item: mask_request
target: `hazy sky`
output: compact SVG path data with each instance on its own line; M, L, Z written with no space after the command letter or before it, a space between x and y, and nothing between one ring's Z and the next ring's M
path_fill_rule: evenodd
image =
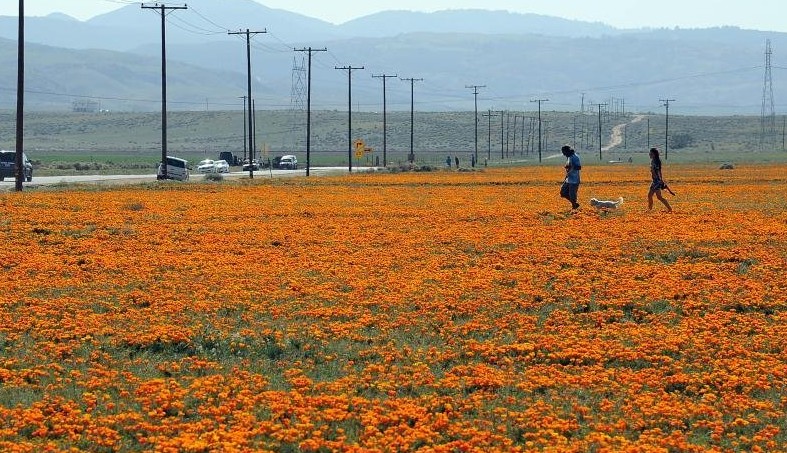
M601 22L620 28L659 27L679 27L686 28L731 25L743 28L787 32L787 1L783 0L657 0L419 0L399 0L393 1L371 0L257 0L268 7L284 9L335 23L341 23L354 18L385 10L397 10L431 11L451 9L481 8L548 15L580 20ZM129 0L25 0L25 16L45 15L54 12L62 12L82 20L110 11L128 4L140 4ZM17 15L19 2L12 0L1 0L0 5L0 15ZM189 3L185 0L180 2L163 2L172 5Z

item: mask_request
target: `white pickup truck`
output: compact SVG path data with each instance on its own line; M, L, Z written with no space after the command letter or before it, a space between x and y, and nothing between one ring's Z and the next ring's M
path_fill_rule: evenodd
M296 170L298 164L296 156L292 155L284 155L279 162L279 169L287 169Z

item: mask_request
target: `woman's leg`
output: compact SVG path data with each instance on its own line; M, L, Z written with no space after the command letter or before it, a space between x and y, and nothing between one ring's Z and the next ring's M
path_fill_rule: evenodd
M672 212L672 208L668 202L663 196L661 192L661 190L660 190L656 192L657 199L658 198L659 199L661 203L663 203L666 208L667 208L667 212Z
M652 188L648 193L648 209L649 211L652 210L653 206L653 197L655 192Z

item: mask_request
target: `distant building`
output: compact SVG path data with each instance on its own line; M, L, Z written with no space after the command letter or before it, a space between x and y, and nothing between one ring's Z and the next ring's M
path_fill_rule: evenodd
M75 100L72 104L72 111L76 113L95 113L99 112L100 108L100 103L96 101L88 100Z

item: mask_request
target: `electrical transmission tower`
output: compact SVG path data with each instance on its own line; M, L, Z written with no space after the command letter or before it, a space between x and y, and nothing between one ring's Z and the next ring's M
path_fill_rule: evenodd
M292 77L291 100L291 108L295 110L305 110L305 101L306 89L305 80L307 73L305 57L301 57L299 62L297 57L293 57Z
M775 135L775 119L774 102L772 82L772 69L771 60L772 52L770 39L767 39L765 57L766 58L762 100L761 119L761 130L760 145L763 149L770 140L769 139Z
M290 116L289 142L293 147L293 151L301 151L304 145L304 137L301 137L299 132L305 129L305 115L303 115L306 109L306 81L307 75L306 60L305 56L301 56L300 62L297 57L293 57L292 78Z

